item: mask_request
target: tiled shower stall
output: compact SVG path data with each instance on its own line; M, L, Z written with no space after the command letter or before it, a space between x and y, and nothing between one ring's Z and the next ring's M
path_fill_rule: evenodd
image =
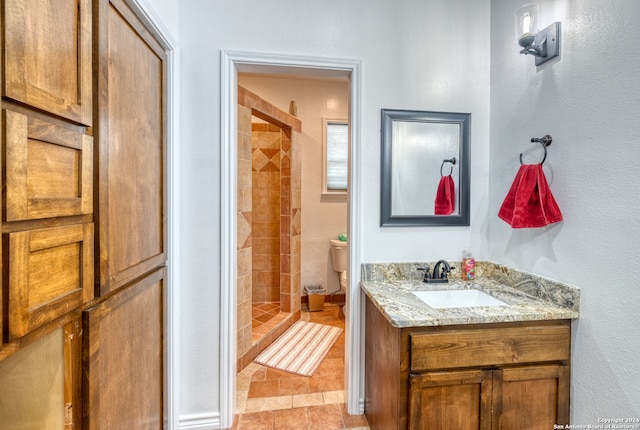
M238 176L237 187L238 219L237 293L238 301L237 342L238 370L242 369L296 320L300 317L301 160L300 147L301 122L293 116L279 109L242 87L238 87ZM253 308L266 303L280 303L280 313L266 323L256 327L252 317Z

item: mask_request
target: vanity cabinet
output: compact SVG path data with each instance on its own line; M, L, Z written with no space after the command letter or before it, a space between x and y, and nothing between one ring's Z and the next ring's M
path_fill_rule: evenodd
M515 428L522 428L523 423L527 423L529 429L552 429L555 423L568 423L568 404L569 374L567 365L536 365L513 368L506 368L494 370L480 369L410 374L409 417L409 429L445 429L480 430Z
M564 320L396 328L389 323L371 300L367 299L366 315L365 398L365 413L372 429L479 429L522 428L524 422L529 429L550 429L555 423L569 423L570 358L570 321Z

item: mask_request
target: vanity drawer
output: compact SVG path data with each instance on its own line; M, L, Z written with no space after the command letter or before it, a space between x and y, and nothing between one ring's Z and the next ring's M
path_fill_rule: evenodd
M429 370L488 366L492 367L528 363L567 361L570 356L570 328L569 323L562 322L556 325L534 325L510 327L472 328L441 330L431 333L410 333L410 368L412 372Z

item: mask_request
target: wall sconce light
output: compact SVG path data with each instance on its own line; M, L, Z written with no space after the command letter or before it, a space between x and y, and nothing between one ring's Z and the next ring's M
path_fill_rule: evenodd
M536 4L526 4L515 11L515 25L516 39L519 45L523 48L519 53L527 55L529 54L535 56L535 65L538 66L559 55L560 22L556 22L539 32L537 31L538 9Z

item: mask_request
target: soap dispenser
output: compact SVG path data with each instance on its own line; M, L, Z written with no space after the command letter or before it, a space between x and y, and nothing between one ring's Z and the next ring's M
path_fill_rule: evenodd
M461 266L462 280L475 280L475 260L472 256L470 251L465 250L463 253L463 257Z

